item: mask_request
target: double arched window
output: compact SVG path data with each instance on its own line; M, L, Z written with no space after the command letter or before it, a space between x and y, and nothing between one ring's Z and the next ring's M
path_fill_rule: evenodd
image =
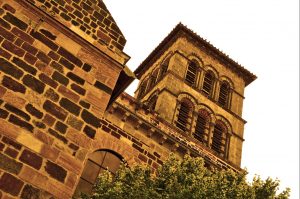
M190 102L186 99L185 99L181 101L179 105L177 118L176 123L175 121L177 127L183 131L186 131L189 127L189 119L192 113L192 107Z

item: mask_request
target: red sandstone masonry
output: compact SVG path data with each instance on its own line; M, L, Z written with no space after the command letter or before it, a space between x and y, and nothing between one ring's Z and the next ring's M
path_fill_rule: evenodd
M77 27L81 31L88 35L102 45L105 45L111 48L115 47L119 49L119 50L123 50L126 41L122 33L116 24L114 20L104 4L102 0L88 1L82 0L64 1L60 0L56 1L36 0L31 1L37 6L40 7L47 12L53 15L61 21L64 24L68 27L73 26Z
M123 49L126 41L102 2L94 5L90 5L82 1L39 1L0 0L0 196L4 198L37 198L53 196L57 198L71 198L83 168L87 154L95 150L91 144L95 140L101 120L122 67L118 62L101 52L95 52L96 47L81 43L82 38L73 34L72 39L68 39L70 29L65 29L51 21L38 15L33 4L24 8L24 2L31 2L48 12L52 11L56 13L55 18L68 27L75 26L101 43L113 48ZM102 30L107 37L98 35ZM97 8L94 12L90 7Z

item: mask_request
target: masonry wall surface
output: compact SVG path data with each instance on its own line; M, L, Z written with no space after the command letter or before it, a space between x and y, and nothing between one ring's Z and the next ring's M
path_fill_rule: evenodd
M112 141L100 143L101 125L101 119L106 108L119 75L128 59L127 55L122 52L125 40L102 1L42 1L0 0L0 145L0 198L49 198L53 196L57 198L71 198L85 163L87 154L107 144L113 146ZM104 136L101 140L106 140Z

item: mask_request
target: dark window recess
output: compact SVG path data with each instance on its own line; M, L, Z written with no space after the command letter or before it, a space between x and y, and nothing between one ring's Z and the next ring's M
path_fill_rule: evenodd
M141 84L139 90L138 99L140 99L146 92L147 84L148 80L144 80Z
M157 69L154 71L153 72L151 76L149 82L148 91L152 89L155 85L157 81L158 71L158 69Z
M212 92L212 90L214 82L214 76L209 72L208 71L205 75L203 83L202 91L208 96L211 96Z
M205 117L201 115L198 115L198 117L196 123L194 137L201 142L205 142L205 129L206 123L207 121Z
M156 106L157 98L156 94L155 96L153 96L150 98L148 106L149 106L149 109L154 111Z
M178 113L177 121L176 122L176 126L183 131L186 131L187 129L188 121L190 110L190 109L189 105L185 102L181 102L180 107Z
M227 109L229 97L229 92L230 88L228 84L229 83L223 82L220 87L219 97L218 102L222 107L226 107Z
M211 148L216 152L220 154L224 154L224 149L223 151L222 147L224 144L222 142L223 138L224 130L221 125L217 124L216 123L214 130L212 141L212 145Z
M161 66L161 68L159 72L159 75L157 81L159 81L163 78L166 73L168 68L168 64L169 64L166 60Z
M195 85L197 73L197 64L194 62L190 62L189 66L188 67L185 79L188 85L193 86Z

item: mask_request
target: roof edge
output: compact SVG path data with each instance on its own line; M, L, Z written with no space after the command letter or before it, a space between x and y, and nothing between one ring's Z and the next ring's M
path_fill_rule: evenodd
M151 61L156 59L157 55L161 54L163 49L169 44L170 45L170 41L174 40L180 36L182 36L189 37L197 42L199 47L199 44L205 48L205 51L209 52L217 59L234 72L241 76L244 80L245 82L245 86L249 85L250 83L254 81L257 77L249 71L220 50L214 46L206 40L201 37L181 23L180 23L176 25L176 26L161 42L149 55L138 67L134 72L139 79L150 66L152 62Z

